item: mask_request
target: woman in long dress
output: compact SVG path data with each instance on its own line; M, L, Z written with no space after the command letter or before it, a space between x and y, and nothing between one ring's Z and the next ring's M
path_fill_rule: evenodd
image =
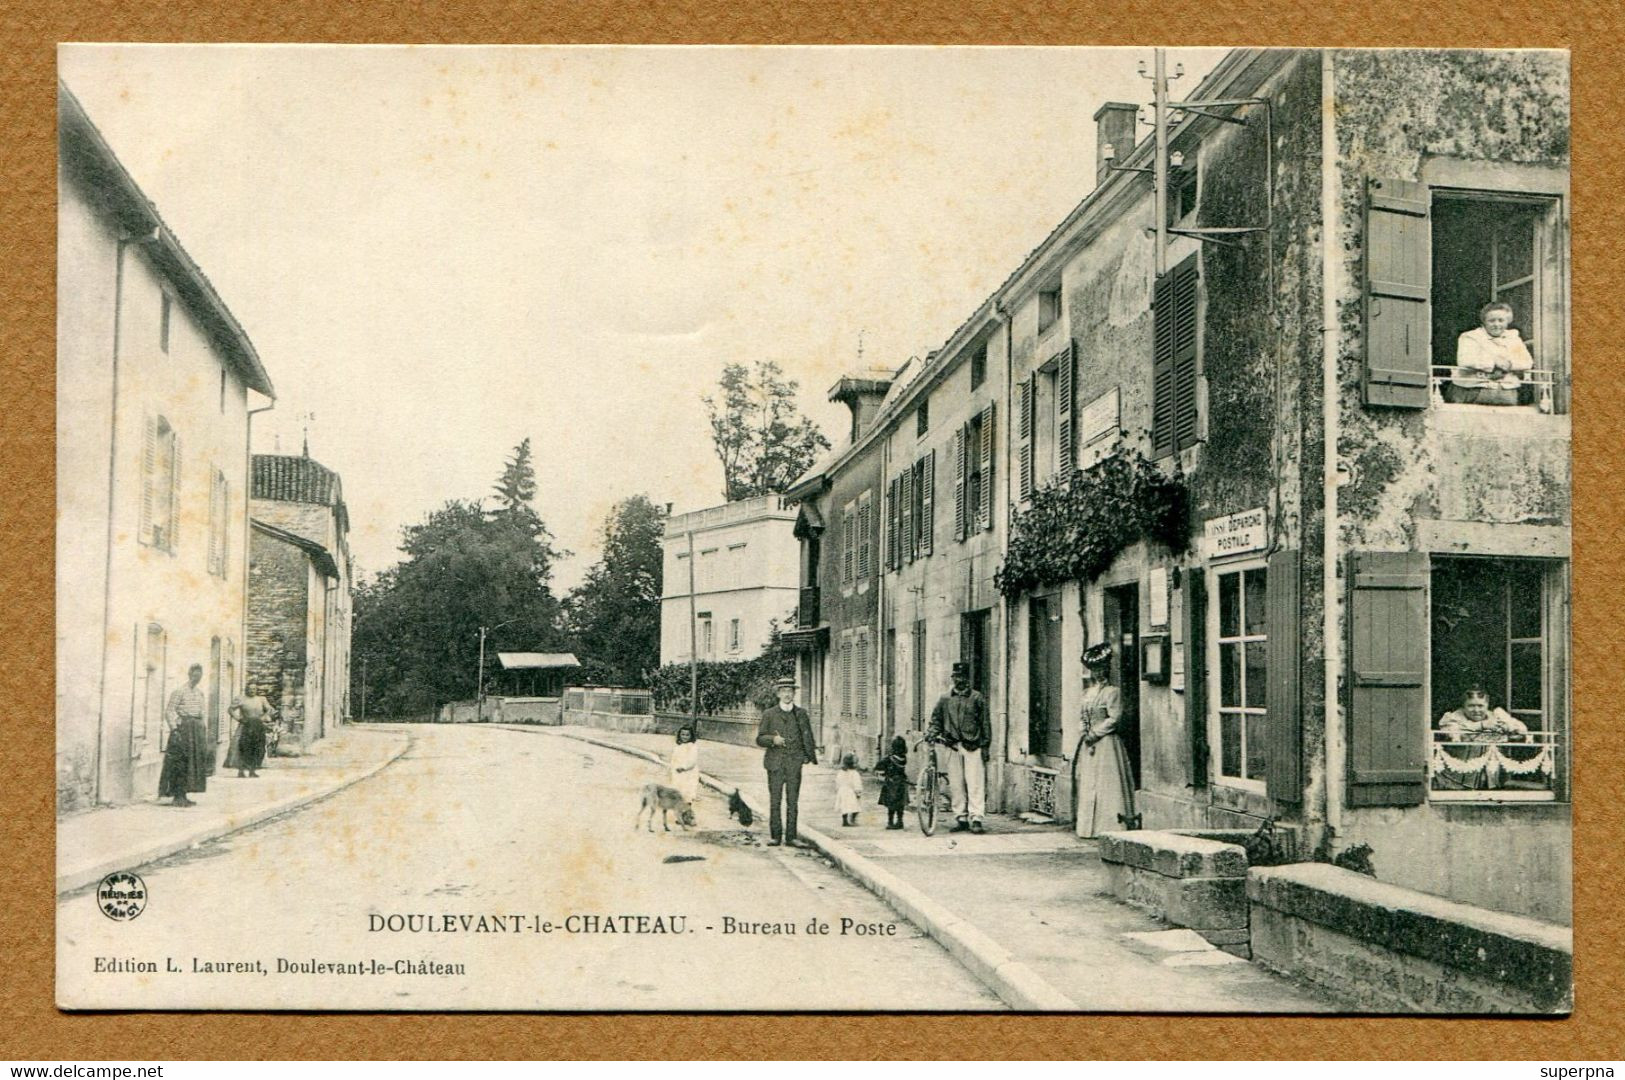
M236 767L238 776L256 777L265 760L268 727L276 711L262 694L250 692L236 699L229 712L239 721L236 736L232 741L226 767Z
M699 788L698 749L695 734L691 727L685 726L678 729L676 736L677 744L674 749L669 764L668 785L678 791L691 803L697 799Z
M1134 819L1132 774L1127 754L1118 731L1122 713L1120 691L1108 681L1111 653L1110 645L1102 643L1090 647L1084 654L1086 681L1082 705L1082 737L1074 766L1077 799L1076 832L1082 838L1130 828Z

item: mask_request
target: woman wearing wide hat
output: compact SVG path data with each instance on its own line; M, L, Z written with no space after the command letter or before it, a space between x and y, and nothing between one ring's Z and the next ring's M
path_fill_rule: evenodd
M1090 837L1106 832L1130 828L1135 820L1133 804L1133 780L1127 753L1118 732L1122 712L1120 692L1108 679L1112 653L1109 644L1099 643L1088 648L1084 654L1086 681L1082 704L1082 735L1073 764L1076 796L1076 831L1079 836Z

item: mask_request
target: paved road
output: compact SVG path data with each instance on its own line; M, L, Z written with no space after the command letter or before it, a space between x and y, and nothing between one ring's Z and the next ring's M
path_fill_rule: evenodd
M663 771L622 754L536 731L428 726L413 729L413 749L380 774L317 804L140 870L148 891L147 909L133 921L115 922L102 915L89 891L64 898L58 908L58 985L94 1008L246 1008L732 1010L996 1010L1003 1006L983 985L888 907L811 853L765 848L762 822L748 835L729 819L719 797L703 793L693 833L633 830L639 788ZM729 933L744 924L793 929L793 933ZM205 964L239 964L247 971L199 972ZM829 927L829 934L807 934L813 921ZM890 936L858 935L859 924Z

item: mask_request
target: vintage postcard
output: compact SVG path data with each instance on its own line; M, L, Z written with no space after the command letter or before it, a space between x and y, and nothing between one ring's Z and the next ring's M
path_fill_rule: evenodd
M458 1010L1563 1014L1572 1007L1569 60L1563 51L803 47L378 47L83 44L60 47L57 340L57 1004L67 1010Z

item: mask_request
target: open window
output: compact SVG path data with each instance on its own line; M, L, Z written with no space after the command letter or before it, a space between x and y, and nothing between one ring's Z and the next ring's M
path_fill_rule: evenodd
M1557 667L1562 646L1562 565L1550 560L1464 557L1433 559L1431 576L1430 649L1430 797L1436 800L1551 800L1558 797L1563 743L1561 677Z
M1561 199L1555 195L1439 187L1413 181L1375 177L1368 179L1365 246L1365 350L1364 395L1367 405L1407 408L1444 404L1496 405L1559 413L1567 411L1567 349L1564 277L1565 245ZM1492 302L1512 307L1511 324L1528 355L1509 356L1517 373L1469 374L1457 361L1461 335L1480 329L1480 311ZM1480 356L1501 356L1500 346Z

